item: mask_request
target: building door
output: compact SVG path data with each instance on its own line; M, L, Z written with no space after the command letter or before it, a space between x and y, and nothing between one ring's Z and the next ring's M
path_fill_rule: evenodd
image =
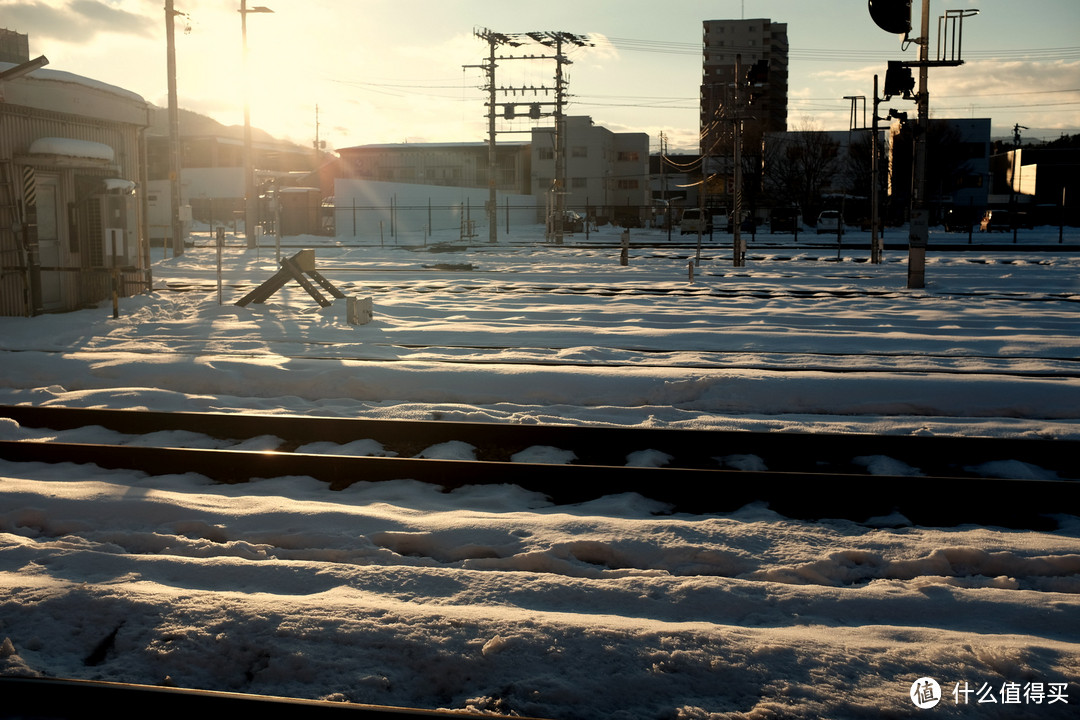
M41 282L42 306L45 311L63 309L62 274L57 268L61 267L61 246L58 198L58 176L37 174L37 231Z

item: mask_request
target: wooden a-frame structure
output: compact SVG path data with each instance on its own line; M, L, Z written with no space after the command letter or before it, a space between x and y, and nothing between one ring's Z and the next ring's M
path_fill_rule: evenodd
M289 258L281 260L281 269L270 278L235 303L237 306L244 307L251 303L263 303L291 279L299 283L323 308L332 305L333 301L326 298L306 276L308 276L335 298L342 299L346 297L328 280L316 270L314 250L306 249Z

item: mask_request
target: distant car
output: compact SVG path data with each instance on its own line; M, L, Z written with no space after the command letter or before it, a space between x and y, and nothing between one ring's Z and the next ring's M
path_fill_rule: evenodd
M696 234L700 231L704 233L709 233L711 216L707 214L704 221L701 210L694 208L688 208L683 211L682 218L680 222L680 234Z
M584 232L585 219L579 214L570 210L566 210L563 214L562 228L564 232L573 233L580 232Z
M1012 220L1009 211L1005 210L988 210L984 215L980 222L980 232L1008 231L1012 229Z
M820 213L817 220L816 231L818 234L843 232L843 221L839 212L834 210L827 210Z

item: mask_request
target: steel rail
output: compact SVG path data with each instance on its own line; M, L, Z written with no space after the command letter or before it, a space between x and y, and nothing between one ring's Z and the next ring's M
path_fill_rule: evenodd
M508 460L515 453L537 445L573 450L582 464L625 465L627 453L648 448L671 455L670 465L689 468L715 468L717 455L748 454L759 455L770 469L794 471L814 467L844 467L848 473L853 456L884 455L932 473L954 475L962 468L991 460L1017 460L1055 471L1060 477L1080 479L1080 440L954 436L931 436L734 431L606 426L544 425L486 422L350 418L271 414L150 411L19 405L0 407L0 417L9 417L24 426L60 430L96 425L122 433L141 434L164 430L184 430L222 439L242 440L269 435L283 439L283 451L320 440L342 444L372 438L402 456L412 456L435 444L457 439L475 445L480 460Z
M18 441L0 442L0 458L15 462L90 463L106 469L132 469L159 476L193 471L219 482L237 483L259 478L309 476L327 483L331 489L342 489L354 483L409 479L435 484L447 490L474 484L513 484L545 495L558 504L580 503L610 494L634 492L667 504L672 512L701 513L730 512L753 502L766 502L779 513L799 519L844 518L860 521L897 512L919 525L954 525L970 522L1028 528L1056 527L1053 514L1080 514L1080 482L1073 480L1032 480L989 478L966 473L964 466L996 459L1015 459L1053 468L1061 477L1079 477L1076 441L696 431L475 423L399 421L16 407L0 411L24 425L57 429L99 424L120 432L143 433L168 427L235 439L274 434L293 448L312 441L347 442L370 437L408 457L363 457L285 452L264 452ZM923 475L882 476L854 469L853 455L885 455L924 469ZM509 461L509 455L539 444L574 450L579 464L559 465ZM441 460L412 457L428 446L451 440L476 443L479 460ZM753 454L764 458L768 471L718 469L716 455ZM658 468L626 467L627 453L646 449L668 453L672 463Z
M799 363L798 367L771 365L766 359L783 357L810 358L846 358L854 354L810 351L752 352L741 350L703 350L686 353L697 356L738 356L757 355L766 358L758 361L703 361L583 360L549 359L541 357L506 358L439 356L365 356L352 354L272 353L276 357L299 360L345 360L358 363L411 363L419 361L451 365L480 365L537 366L545 368L677 368L693 370L759 370L773 372L797 373L920 375L945 375L1038 378L1080 378L1080 359L1037 356L1003 356L885 353L859 353L857 357L880 359L962 361L1041 362L1049 364L1076 365L1076 369L1020 369L977 367L947 367L928 365L852 365ZM75 351L58 348L36 348L0 349L0 352L21 353L31 352L54 355L93 354L103 355L119 353L204 357L255 358L267 356L267 351L229 351L214 347L221 339L191 340L189 345L200 344L201 349L173 349L166 353L152 348L107 347L85 348ZM450 345L380 342L368 343L367 347L392 348L414 351L549 352L552 348L517 346ZM291 346L338 347L339 341L310 341L285 339L274 343ZM605 347L610 351L648 355L675 354L679 352L659 349ZM188 342L184 337L165 338L174 342Z
M814 520L838 518L860 521L899 513L916 525L945 526L973 523L1022 528L1055 528L1054 514L1080 514L1080 482L943 476L875 476L821 472L629 467L606 465L558 465L531 463L355 456L64 443L0 441L0 459L16 462L92 464L108 470L136 470L155 476L195 473L220 483L237 484L260 479L299 476L326 482L331 490L342 490L356 483L409 479L439 486L447 491L470 485L510 484L544 495L557 505L574 505L614 494L635 493L668 505L671 513L707 514L731 512L754 502L765 502L776 512L795 519Z
M87 717L96 707L104 715L114 717L143 717L158 720L189 720L200 717L239 718L256 718L260 720L295 720L299 718L356 718L360 720L404 720L410 718L439 718L447 720L486 717L476 713L433 710L314 700L124 683L54 678L0 677L0 719L73 720Z

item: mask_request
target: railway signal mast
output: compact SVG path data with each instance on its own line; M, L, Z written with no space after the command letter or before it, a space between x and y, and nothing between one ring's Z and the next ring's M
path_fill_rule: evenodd
M939 18L937 57L931 61L929 50L930 0L922 0L920 31L918 38L910 39L912 0L868 0L868 9L873 21L885 31L903 36L903 48L912 43L919 45L919 60L914 62L902 61L890 61L885 83L885 96L898 95L915 100L917 104L917 123L915 127L915 144L912 201L910 215L908 277L907 287L916 289L925 287L925 258L929 232L929 204L927 200L927 134L929 119L928 71L930 67L955 67L961 65L962 27L963 18L977 14L979 10L951 10ZM915 86L910 71L914 66L919 69L918 91L912 99L910 90Z

